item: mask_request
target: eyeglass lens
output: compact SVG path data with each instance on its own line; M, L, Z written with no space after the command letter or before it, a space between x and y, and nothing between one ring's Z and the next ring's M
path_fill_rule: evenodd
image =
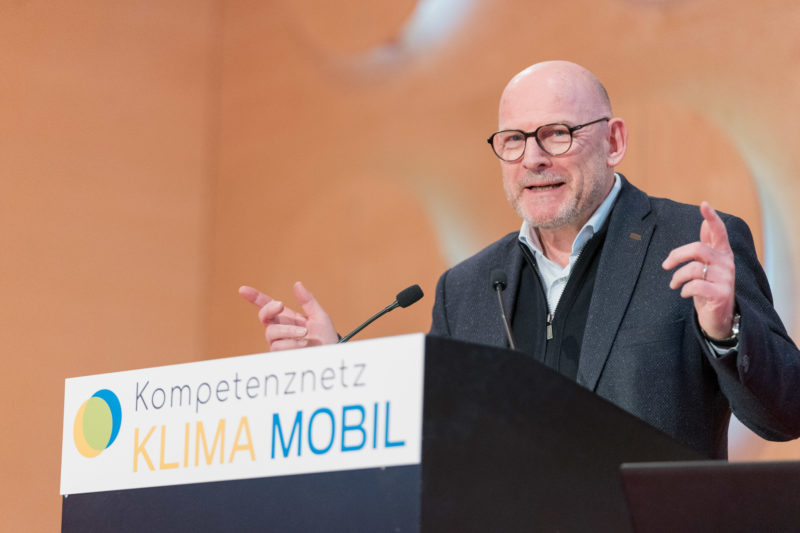
M569 150L572 142L572 136L568 127L560 124L544 126L538 129L535 136L538 144L543 150L553 156L560 155ZM522 131L504 131L496 134L492 144L495 152L502 160L513 161L520 158L523 154L526 146L527 137Z

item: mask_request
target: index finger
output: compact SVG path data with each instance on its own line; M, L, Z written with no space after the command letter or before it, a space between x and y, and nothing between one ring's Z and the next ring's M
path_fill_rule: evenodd
M701 215L704 217L704 223L701 228L701 241L718 250L725 250L730 249L726 227L724 223L715 210L709 203L704 201L700 206Z
M698 261L706 264L711 262L712 251L709 247L700 242L695 241L678 247L670 251L667 257L662 263L662 268L669 270L680 264L692 261Z
M261 308L274 299L271 297L250 286L241 286L238 290L239 294L247 300L255 305L256 307Z

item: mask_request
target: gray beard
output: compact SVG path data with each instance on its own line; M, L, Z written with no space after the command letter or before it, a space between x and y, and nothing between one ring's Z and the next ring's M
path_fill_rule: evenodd
M572 198L553 219L544 221L533 220L526 217L519 203L515 203L514 207L519 216L529 224L533 228L548 230L556 229L570 225L576 225L580 223L585 223L584 216L587 221L603 201L607 195L606 186L602 179L596 179L587 199L587 205L592 206L590 212L586 213L582 213L577 198ZM554 181L560 177L547 171L536 175L549 181Z
M517 213L528 222L529 226L540 229L550 230L574 224L578 222L579 216L577 205L574 203L568 206L552 220L539 222L531 219L525 219L520 209Z

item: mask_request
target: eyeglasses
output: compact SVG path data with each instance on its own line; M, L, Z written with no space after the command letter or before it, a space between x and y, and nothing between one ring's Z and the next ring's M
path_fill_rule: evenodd
M560 123L542 125L532 132L525 132L521 130L505 130L497 132L487 139L497 157L506 162L518 161L524 154L528 138L534 137L538 145L543 151L552 156L564 155L572 146L574 132L583 128L602 121L609 121L609 117L604 117L581 125L570 126Z

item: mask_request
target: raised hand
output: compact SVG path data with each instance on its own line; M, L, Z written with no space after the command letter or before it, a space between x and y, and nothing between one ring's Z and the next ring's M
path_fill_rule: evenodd
M265 327L265 336L271 351L292 349L324 344L332 344L338 342L338 336L331 320L328 315L309 291L300 282L294 284L294 292L303 314L284 306L282 302L276 300L252 287L246 286L239 287L239 294L254 305L259 308L258 315L259 320Z
M661 266L667 271L683 263L674 273L670 283L670 289L681 289L680 295L684 298L693 298L699 324L707 336L713 339L723 339L731 336L734 311L735 271L734 256L730 246L725 225L716 212L706 201L699 206L704 219L700 229L700 240L673 249Z

